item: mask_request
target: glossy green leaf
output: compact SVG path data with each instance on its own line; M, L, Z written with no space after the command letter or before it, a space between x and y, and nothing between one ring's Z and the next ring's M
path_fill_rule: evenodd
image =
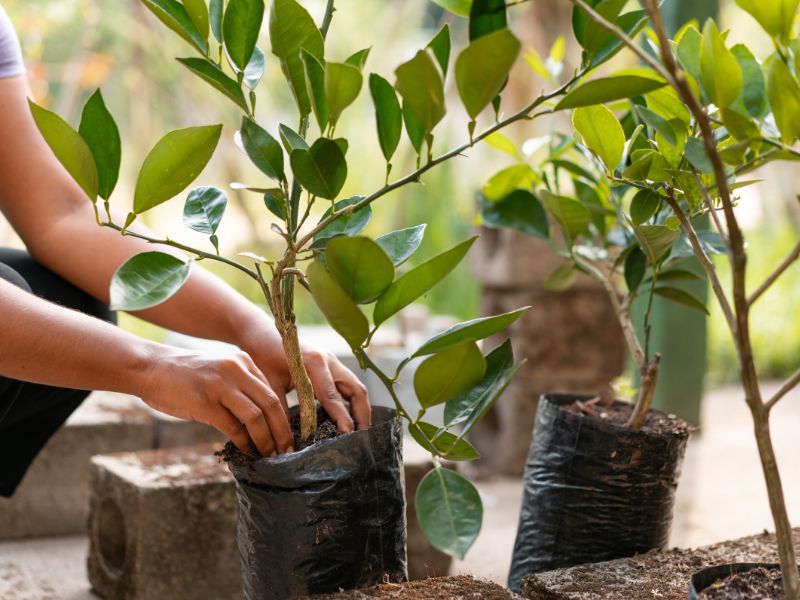
M289 154L296 149L303 149L307 150L310 148L306 140L293 130L284 124L279 125L279 134L284 147Z
M223 42L222 30L222 26L224 11L224 4L223 0L209 0L209 14L210 28L216 40L221 43Z
M685 149L685 156L692 166L701 173L709 173L713 172L713 166L706 152L705 145L702 140L695 138L688 138Z
M133 213L140 214L168 200L183 191L203 170L213 154L218 142L222 129L221 124L180 129L168 133L154 146L145 159L139 173L134 194Z
M748 140L759 136L759 129L757 124L753 122L748 115L744 115L731 108L721 108L720 115L725 126L729 133L738 141Z
M630 209L630 214L632 222L637 225L644 223L654 216L658 211L661 204L661 196L656 192L649 189L642 189L636 193L631 202Z
M498 315L480 318L457 324L445 331L433 337L423 344L413 355L414 357L437 353L451 346L467 341L475 341L487 338L507 328L526 312L531 307L527 306L513 311Z
M469 16L469 40L472 42L484 36L486 36L496 31L507 28L506 0L472 0Z
M121 158L121 142L118 128L112 116L106 107L99 89L89 99L83 108L79 131L80 135L88 146L93 158L97 170L98 184L98 194L108 201L117 183L119 174Z
M422 263L398 278L381 296L375 306L373 318L375 325L381 324L400 310L420 297L440 281L458 265L474 242L476 238L471 238L450 249Z
M490 104L493 98L500 92L519 53L521 45L519 41L508 29L501 29L478 38L460 53L455 64L455 75L458 92L470 118L474 120L483 109Z
M346 63L330 63L325 64L325 91L331 122L335 125L341 114L356 98L360 92L363 81L363 76L358 68Z
M221 69L206 59L194 57L188 58L177 58L176 60L230 99L238 106L245 111L249 111L243 92L237 82L224 73Z
M587 19L583 30L583 34L581 44L588 54L592 55L599 51L603 46L613 35L600 25L591 19ZM602 16L609 22L615 22L619 16L627 0L603 0L593 7L595 11Z
M701 56L703 41L702 35L695 26L691 26L685 30L678 44L676 52L681 64L688 74L697 82L702 82L701 65Z
M546 290L554 292L560 292L569 289L575 282L578 274L574 265L570 262L565 262L549 273L543 282L542 287Z
M190 192L184 205L183 220L184 225L196 231L210 235L214 235L223 216L227 203L227 197L224 191L214 186L203 186L194 189Z
M372 214L370 205L368 205L352 213L342 215L333 221L314 236L314 247L323 247L327 240L341 235L354 236L361 232L367 226ZM364 199L364 196L355 196L335 202L335 210L340 211L348 206L355 204ZM319 221L323 221L331 215L331 210L329 206Z
M449 24L445 23L442 27L432 39L428 45L442 70L443 77L447 76L449 60L451 50L450 29Z
M389 82L379 75L374 73L369 76L369 86L375 110L376 124L380 146L386 162L390 161L399 143L403 125L402 110L395 91Z
M659 273L657 280L658 282L673 281L703 281L703 276L693 271L686 269L669 269ZM652 278L648 277L649 282Z
M112 277L110 285L110 305L113 310L134 311L143 310L158 305L173 296L182 286L190 274L190 264L166 253L152 251L138 254L129 259L119 267Z
M661 286L663 287L655 287L654 293L669 300L700 311L708 315L710 314L704 303L700 300L690 293L682 289L673 287Z
M669 251L680 236L680 232L663 225L634 225L633 230L641 249L651 265L657 264L660 259Z
M223 37L227 54L233 64L240 71L244 71L248 64L255 49L263 18L265 8L263 0L228 0L223 20Z
M270 212L282 220L286 220L288 215L286 199L283 191L279 188L273 188L264 192L264 201L265 205Z
M799 0L736 0L737 4L755 18L762 27L772 36L780 39L785 43L790 38L793 24L798 13Z
M572 121L575 128L581 136L585 145L596 154L597 154L609 170L613 172L622 159L625 143L625 135L621 124L611 110L602 105L577 108L573 113Z
M475 341L467 340L451 346L423 360L417 368L414 374L414 387L417 398L422 407L426 408L443 403L477 384L483 378L486 368L486 362Z
M182 3L195 27L203 40L207 40L210 28L209 15L205 0L182 0Z
M564 96L555 107L556 110L601 104L621 99L639 96L660 88L667 83L657 76L646 74L631 74L627 71L608 77L588 81L579 85Z
M443 468L434 468L424 476L417 489L415 503L418 521L424 534L434 547L452 556L463 558L479 534L483 516L483 509L479 493L470 482L454 471Z
M436 125L445 115L445 108L443 84L441 75L428 51L420 49L412 59L399 66L395 71L397 79L395 86L402 97L405 104L420 124L426 133L430 133Z
M99 184L98 171L90 149L85 140L68 124L58 115L41 107L29 100L29 107L34 120L39 130L55 156L91 201L95 202L98 194Z
M634 110L641 121L649 127L653 131L663 137L670 145L675 146L678 142L677 136L675 130L669 122L659 114L654 112L643 106L637 105Z
M337 143L326 138L319 138L312 145L309 150L299 149L293 150L290 155L290 160L293 173L304 189L316 196L328 199L334 199L342 189L347 176L347 164L343 152Z
M591 215L585 207L574 199L563 196L553 194L546 190L541 190L540 195L545 207L552 215L561 227L567 239L567 243L571 244L574 239L586 231L591 220Z
M432 424L420 421L416 423L409 424L409 433L424 449L447 460L462 461L470 461L480 458L479 452L466 440L448 431L439 431L439 428Z
M776 124L781 134L781 139L787 144L791 144L800 137L800 86L787 67L780 59L775 58L767 65L767 93Z
M719 107L729 106L737 99L742 89L742 71L737 60L730 50L725 46L725 42L713 20L709 19L703 29L703 36L700 59L701 76L703 85L711 101Z
M635 10L623 14L618 17L615 24L632 39L636 37L644 28L648 22L648 18L645 10ZM595 67L606 62L614 56L626 46L620 39L613 35L608 35L598 49L589 54L589 66Z
M486 356L486 371L484 377L479 383L468 390L452 398L445 404L444 415L444 422L449 427L462 424L460 436L465 436L485 415L494 403L503 393L523 363L514 363L511 341L507 339L504 343L499 346Z
M637 290L643 279L647 268L647 258L638 246L632 249L626 256L623 270L624 278L630 294Z
M677 119L688 126L691 120L690 112L673 88L669 87L664 87L657 90L647 93L645 97L646 104L648 109L668 121Z
M192 45L203 54L207 54L208 49L207 42L207 33L204 37L196 26L183 4L175 0L141 0L145 7L149 9L156 17L170 29L176 33Z
M379 237L375 240L388 255L395 266L401 265L417 250L423 239L424 233L426 228L426 224L422 224L415 226L390 232Z
M300 53L304 68L305 76L305 82L312 110L315 116L321 132L324 132L330 120L330 113L325 89L326 83L326 68L320 60L301 48Z
M324 42L320 31L308 11L295 0L273 0L269 23L270 36L272 53L280 59L282 69L294 96L301 116L309 115L311 109L300 52L301 47L320 60L324 57Z
M240 132L243 148L254 165L266 175L271 178L278 181L284 180L284 160L283 151L279 142L265 130L248 117L243 117Z
M742 93L740 97L745 108L750 115L757 118L762 117L767 109L766 82L761 66L749 49L743 44L738 44L730 48L742 71L743 79Z
M434 3L455 14L464 17L469 17L472 0L433 0Z
M253 50L251 57L244 71L243 82L249 89L254 90L263 77L265 66L265 56L262 50L256 46Z
M369 324L366 318L353 301L331 276L320 261L314 261L308 268L306 273L312 295L316 303L331 326L335 330L345 339L352 348L358 348L367 338L369 331Z
M499 201L488 201L482 197L480 202L482 223L488 227L501 228L511 228L531 236L546 240L549 239L549 227L545 211L538 199L529 190L514 190Z
M375 300L393 281L395 272L393 263L382 247L370 238L361 236L355 237L340 236L331 240L326 246L325 259L330 274L355 303L368 303Z
M539 178L535 170L526 163L519 163L501 170L494 174L483 188L483 194L488 200L497 201L505 198L517 189L526 189L538 182Z
M414 115L407 104L403 101L402 108L402 112L403 120L407 134L412 145L412 146L418 155L421 151L425 136L425 129L419 121Z
M364 48L354 53L348 57L345 61L346 64L356 67L360 71L362 71L366 64L371 48Z

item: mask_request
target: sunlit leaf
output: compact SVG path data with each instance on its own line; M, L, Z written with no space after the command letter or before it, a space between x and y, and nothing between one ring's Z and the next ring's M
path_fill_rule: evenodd
M146 252L135 255L120 266L113 276L110 285L110 305L113 310L134 311L143 310L158 305L173 296L179 290L190 274L190 264L171 255L160 252Z

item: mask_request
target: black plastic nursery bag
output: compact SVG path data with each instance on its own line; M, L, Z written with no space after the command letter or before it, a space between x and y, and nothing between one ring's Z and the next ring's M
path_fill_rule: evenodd
M520 519L509 578L509 587L517 592L525 575L586 563L630 556L665 546L670 531L675 492L688 435L662 435L623 427L563 410L559 406L591 397L554 394L540 398L533 436L524 474L524 488Z
M406 527L401 425L393 409L374 406L372 428L319 442L299 452L258 460L247 466L228 465L236 478L239 502L238 535L245 600L283 600L296 596L364 587L381 583L386 576L396 581L406 579Z
M733 563L730 564L711 566L696 572L691 577L688 594L688 600L699 600L701 593L714 584L730 576L753 570L759 567L763 567L767 569L779 569L780 565L776 563Z

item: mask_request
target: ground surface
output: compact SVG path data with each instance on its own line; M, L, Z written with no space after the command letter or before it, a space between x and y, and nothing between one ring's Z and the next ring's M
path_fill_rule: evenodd
M483 580L479 580L466 575L447 577L435 577L403 584L388 583L371 588L303 598L296 600L360 600L381 599L404 600L514 600L522 598L495 583Z

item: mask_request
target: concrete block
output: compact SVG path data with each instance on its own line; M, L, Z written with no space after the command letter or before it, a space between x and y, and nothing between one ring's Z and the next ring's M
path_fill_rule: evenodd
M0 539L12 539L26 537L68 535L84 531L88 512L88 467L90 457L96 454L152 448L154 436L154 421L138 399L123 395L95 393L70 418L65 426L54 435L36 459L13 497L9 499L0 498Z
M89 527L90 549L87 563L90 582L97 593L107 600L232 600L241 598L240 567L235 535L236 527L236 498L234 481L227 468L213 456L213 447L198 447L173 450L156 450L94 457L91 462L90 481L91 493Z

